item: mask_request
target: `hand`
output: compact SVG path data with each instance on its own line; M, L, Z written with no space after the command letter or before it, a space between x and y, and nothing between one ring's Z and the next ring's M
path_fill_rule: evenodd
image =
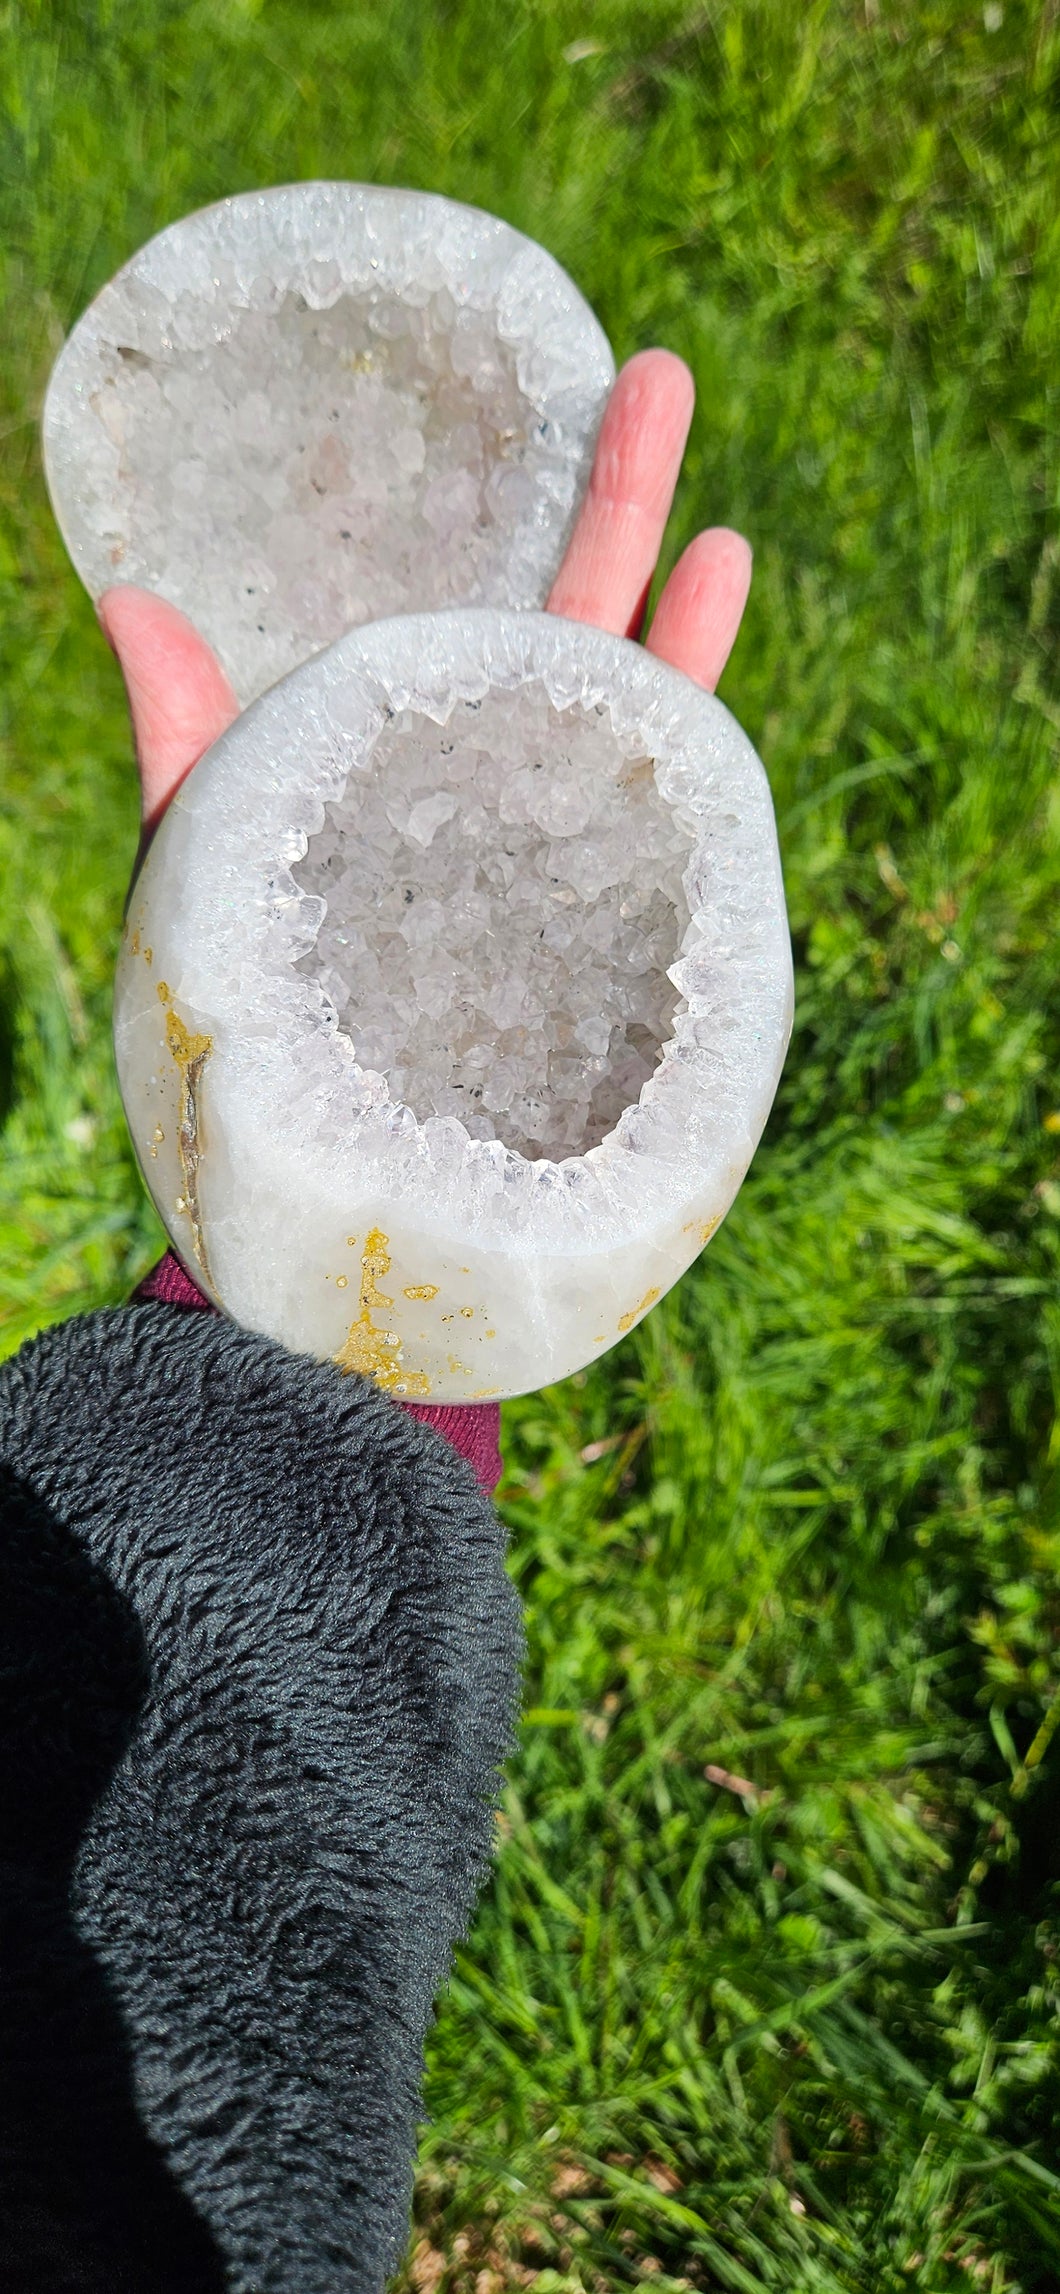
M623 635L638 635L681 464L694 402L692 378L682 361L666 351L650 350L632 357L618 377L603 420L586 498L547 605L550 611ZM127 585L107 590L97 607L103 630L122 668L130 706L140 775L144 836L150 835L189 770L240 712L235 696L215 656L184 615L160 597ZM662 592L646 642L648 650L713 691L735 639L750 585L751 551L741 536L723 527L701 532L685 551Z

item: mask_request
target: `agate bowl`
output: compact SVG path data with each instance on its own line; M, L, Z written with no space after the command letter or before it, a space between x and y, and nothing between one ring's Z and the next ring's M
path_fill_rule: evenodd
M117 977L115 1037L123 1101L146 1181L177 1252L209 1296L242 1324L371 1377L396 1396L461 1402L525 1391L583 1366L635 1325L710 1239L735 1197L773 1100L792 1021L791 956L772 807L764 769L726 707L632 643L542 614L477 608L391 618L351 632L257 700L194 768L164 818L133 891Z

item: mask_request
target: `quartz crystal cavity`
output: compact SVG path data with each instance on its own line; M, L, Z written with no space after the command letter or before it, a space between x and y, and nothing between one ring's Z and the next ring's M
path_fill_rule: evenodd
M693 840L658 795L652 764L636 734L617 736L606 701L557 711L543 682L457 703L443 723L407 710L378 736L367 772L353 777L293 874L297 886L327 902L318 937L299 967L326 992L362 1066L384 1074L391 1096L417 1116L456 1116L472 1138L499 1139L528 1158L577 1156L601 1141L648 1081L672 1028L677 992L667 976L689 918L681 881Z
M771 801L759 759L723 705L628 642L544 615L475 609L396 618L354 631L266 694L216 744L177 793L134 889L118 976L114 1032L125 1108L145 1176L176 1247L198 1279L240 1323L374 1377L388 1392L454 1401L522 1391L580 1367L634 1325L709 1239L735 1195L771 1105L791 1024L791 961Z
M155 589L182 609L214 647L243 702L354 625L406 610L484 601L516 608L543 605L570 531L614 369L606 338L572 282L545 251L495 218L432 195L339 183L309 183L233 197L170 226L140 251L101 292L75 328L54 369L44 411L45 464L56 514L77 569L94 596L118 581Z

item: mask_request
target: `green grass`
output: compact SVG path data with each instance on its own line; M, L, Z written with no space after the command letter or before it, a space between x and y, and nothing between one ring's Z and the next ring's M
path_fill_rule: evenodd
M690 359L700 401L670 554L703 522L733 521L756 546L756 588L722 692L763 749L776 795L798 967L797 1029L773 1121L741 1198L703 1263L624 1346L588 1374L508 1408L506 1506L531 1638L526 1719L508 1790L498 1865L434 2032L411 2275L418 2294L593 2293L639 2284L826 2294L979 2288L1047 2294L1060 2282L1060 1731L1060 1450L1053 1419L1060 1360L1060 795L1058 791L1060 160L1055 132L1060 34L1055 6L940 1L406 0L334 7L315 0L32 0L5 15L2 137L4 766L2 1324L6 1347L54 1317L122 1296L158 1246L126 1144L108 1058L108 987L136 811L118 679L49 520L34 429L43 380L65 327L124 256L166 220L225 191L319 172L422 185L487 205L548 243L590 295L620 354L659 340Z

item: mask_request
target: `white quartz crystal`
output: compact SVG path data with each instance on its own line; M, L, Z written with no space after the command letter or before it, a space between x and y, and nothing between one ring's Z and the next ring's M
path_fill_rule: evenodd
M614 1343L681 1274L725 1215L745 1172L775 1092L791 1022L791 959L771 802L761 763L723 705L631 643L545 615L473 609L397 618L354 631L264 695L217 743L176 794L133 891L116 988L116 1047L126 1113L148 1184L176 1247L198 1280L239 1322L373 1376L391 1393L453 1401L519 1392L572 1371Z
M233 197L174 224L146 245L99 294L73 331L53 370L44 413L45 464L56 514L76 567L93 595L120 581L154 589L181 608L213 646L244 701L357 623L407 610L483 601L514 608L542 605L564 552L614 368L605 336L569 278L545 251L494 217L432 195L342 183L307 183Z
M672 1028L678 993L666 974L689 918L681 880L692 849L690 835L658 795L652 763L636 733L619 739L605 702L557 711L541 681L457 703L443 724L407 709L378 737L367 773L353 778L293 874L299 888L327 900L318 938L299 968L324 988L362 1066L375 1068L417 1116L457 1116L472 1137L499 1139L528 1158L579 1156L602 1139L648 1081Z

